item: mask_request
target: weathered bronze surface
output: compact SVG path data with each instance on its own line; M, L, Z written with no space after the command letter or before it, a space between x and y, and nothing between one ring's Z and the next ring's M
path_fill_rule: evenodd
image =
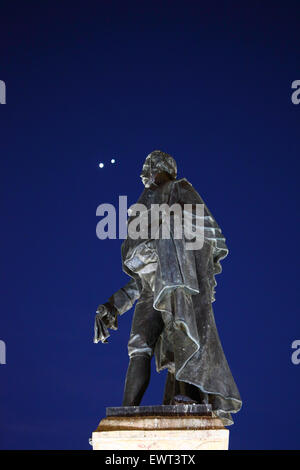
M106 342L109 335L108 328L117 329L117 318L132 307L137 300L128 346L130 360L126 378L123 402L124 407L139 405L150 380L150 361L154 354L157 371L168 369L163 404L168 405L187 403L210 404L215 415L222 419L225 425L233 424L231 414L239 411L242 403L238 390L225 357L215 324L212 303L215 299L215 275L221 272L221 260L227 256L228 252L224 237L219 226L198 193L185 178L176 181L177 170L175 160L170 156L160 151L154 151L146 158L141 175L145 188L138 201L146 206L149 212L153 204L179 204L182 208L186 204L204 204L204 243L201 249L186 250L186 237L179 239L174 236L174 224L170 226L171 235L168 239L151 237L150 226L148 239L134 239L128 235L121 247L123 269L130 277L129 283L111 296L108 302L98 307L95 323L95 342L101 341ZM128 220L128 224L136 217L131 215Z

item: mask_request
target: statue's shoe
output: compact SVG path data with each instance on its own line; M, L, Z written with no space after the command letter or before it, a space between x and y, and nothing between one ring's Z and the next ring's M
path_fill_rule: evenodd
M173 399L173 403L174 405L185 404L197 404L198 402L194 400L187 396L183 395L176 395Z

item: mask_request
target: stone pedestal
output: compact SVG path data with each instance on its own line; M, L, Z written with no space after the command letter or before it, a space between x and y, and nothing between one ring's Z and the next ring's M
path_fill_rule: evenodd
M108 409L108 416L101 421L97 429L92 435L91 443L94 450L228 450L229 432L223 425L221 420L213 416L207 408L197 415L195 407L191 412L187 408L208 405L180 405L184 407L178 410L178 406L171 406L167 411L165 406L155 407L161 409L154 416L153 407L130 407L132 410L122 412L122 408L112 408ZM119 416L123 413L128 416ZM114 412L109 410L119 410ZM186 412L183 411L185 406Z

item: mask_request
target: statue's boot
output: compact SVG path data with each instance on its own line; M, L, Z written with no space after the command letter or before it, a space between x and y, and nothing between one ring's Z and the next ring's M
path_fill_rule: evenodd
M138 355L131 357L128 368L126 377L124 393L122 406L137 406L139 405L146 390L150 380L151 368L151 360L150 356L146 355Z

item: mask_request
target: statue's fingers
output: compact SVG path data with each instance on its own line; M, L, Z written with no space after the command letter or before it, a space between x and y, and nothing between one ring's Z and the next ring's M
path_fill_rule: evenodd
M101 328L98 321L96 321L95 326L95 333L97 336L98 337L100 336Z

